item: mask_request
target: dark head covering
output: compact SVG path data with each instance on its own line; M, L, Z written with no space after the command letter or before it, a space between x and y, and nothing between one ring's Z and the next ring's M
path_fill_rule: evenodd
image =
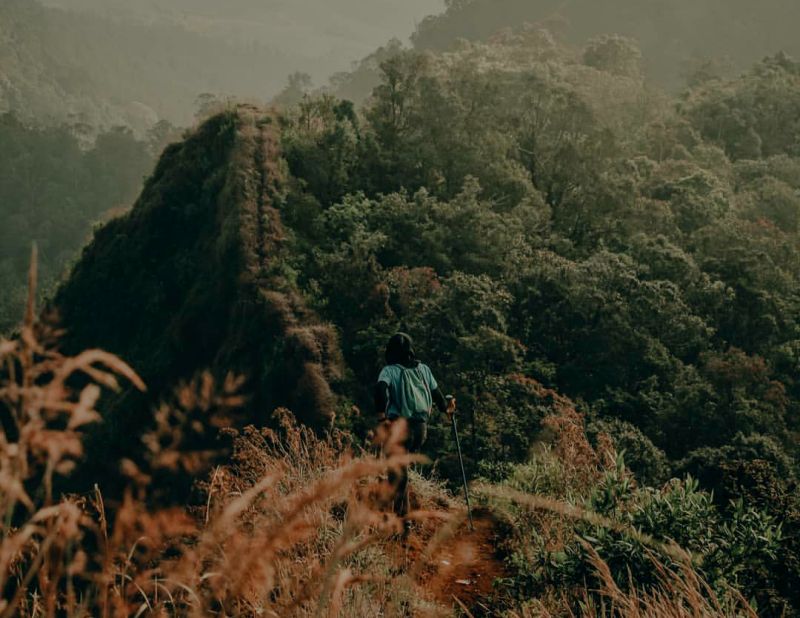
M387 365L401 364L407 366L416 366L417 362L413 348L413 343L411 337L407 334L401 332L392 336L387 345L385 353L385 358Z

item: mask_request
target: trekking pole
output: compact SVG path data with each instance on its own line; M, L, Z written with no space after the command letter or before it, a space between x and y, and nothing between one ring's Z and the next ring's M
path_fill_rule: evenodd
M471 531L474 531L474 527L471 510L471 509L467 479L464 466L462 452L457 427L457 423L455 415L455 401L453 395L448 395L446 398L448 402L448 412L450 411L452 405L452 413L448 413L451 419L452 427L457 449L462 476L465 498L467 509L469 525Z

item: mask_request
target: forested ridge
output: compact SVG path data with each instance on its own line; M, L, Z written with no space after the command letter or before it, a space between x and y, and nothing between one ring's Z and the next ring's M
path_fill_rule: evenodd
M0 6L0 112L12 111L30 121L41 123L80 122L103 127L125 124L143 133L161 119L183 126L191 122L196 98L201 94L259 100L274 97L286 75L302 69L320 80L336 70L343 70L381 41L413 29L415 15L422 16L437 5L435 0L416 0L404 3L369 3L338 1L333 4L321 1L208 3L188 2L85 2L69 0L5 0Z
M33 0L5 0L0 7L0 111L12 111L30 121L41 123L79 122L95 126L130 125L142 133L163 118L177 124L186 124L191 118L195 100L202 93L234 93L240 96L266 97L276 90L291 61L288 55L275 50L267 43L238 44L204 36L175 23L145 23L108 19L96 15L46 7Z
M190 431L181 448L199 454L220 447L218 429L252 423L265 426L273 409L287 406L302 423L321 429L328 426L338 408L330 386L341 378L341 362L336 333L310 311L282 264L285 255L282 220L274 207L274 196L282 182L281 166L276 159L276 126L269 114L244 107L213 116L184 141L168 146L132 209L99 229L52 302L66 331L59 344L70 354L95 347L126 356L148 386L147 397L129 395L106 402L106 423L89 439L89 453L71 488L83 491L99 481L107 495L118 492L119 470L115 463L124 457L147 469L138 438L147 430L152 416L149 410L170 399L177 383L190 383L203 371L209 370L221 384L237 384L236 376L245 376L248 399L238 412L209 428L207 415L199 412L199 426ZM193 476L161 479L164 500L182 505L191 489Z
M796 426L793 415L797 293L797 145L798 65L783 55L768 58L737 79L706 81L673 100L643 84L636 47L621 37L596 38L578 55L557 45L545 30L533 30L436 56L408 52L383 64L384 80L360 114L336 99L309 97L286 115L283 142L288 167L298 180L287 195L284 216L293 229L298 277L342 330L354 353L388 328L402 324L422 330L422 348L462 373L465 364L484 374L529 373L605 415L633 421L675 461L699 446L722 446L740 433L772 435L793 453ZM367 371L377 359L353 357ZM467 381L477 396L480 381L472 374Z

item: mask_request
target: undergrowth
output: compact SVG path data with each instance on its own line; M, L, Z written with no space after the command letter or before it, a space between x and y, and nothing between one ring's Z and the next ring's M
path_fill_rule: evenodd
M594 450L586 440L580 416L566 407L547 421L557 439L526 466L514 468L504 483L475 485L479 500L493 514L490 537L496 545L473 559L489 563L505 554L508 576L497 581L494 592L469 606L455 595L434 589L443 579L430 576L443 546L476 548L464 532L465 509L437 483L413 474L416 509L410 515L422 547L415 552L401 546L402 521L390 513L391 489L384 480L389 468L420 461L399 448L403 430L397 425L377 437L384 448L354 448L351 436L333 430L322 436L298 424L287 409L276 410L273 427L248 427L240 432L224 428L227 413L241 403L240 380L232 377L218 386L207 374L181 387L174 397L154 411L155 422L140 444L148 469L126 460L121 467L128 484L122 500L106 500L98 487L90 495L56 496L53 479L69 474L84 453L84 428L103 419L96 407L104 390L116 390L123 378L142 391L146 386L124 361L96 349L69 357L58 352L58 332L49 319L37 319L32 292L18 337L0 341L0 410L4 425L0 440L0 504L4 517L0 540L0 618L15 616L396 616L501 615L519 618L544 615L629 616L686 616L755 615L732 586L710 585L698 573L706 565L673 542L646 532L638 519L625 515L639 511L619 505L636 492L609 445ZM159 471L177 469L196 475L201 504L159 508ZM191 436L212 429L228 435L234 446L230 461L209 471L210 453L191 449ZM636 542L653 574L645 587L632 570L621 579L619 556L609 550L613 542ZM601 529L613 540L606 543L599 537ZM35 259L30 288L35 290Z

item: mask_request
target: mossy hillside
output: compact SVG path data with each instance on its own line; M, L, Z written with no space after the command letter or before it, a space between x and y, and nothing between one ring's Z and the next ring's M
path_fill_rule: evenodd
M305 308L302 299L280 271L284 237L280 217L271 202L280 190L281 172L271 116L243 106L211 118L183 141L168 148L131 212L99 229L54 302L67 332L63 348L73 350L100 347L128 358L150 388L145 396L126 390L109 403L104 424L91 443L89 463L136 456L141 447L137 438L151 422L146 412L169 395L175 386L208 368L221 380L229 371L247 377L243 392L249 399L241 422L265 422L265 415L278 406L291 407L303 422L318 427L328 424L336 403L330 384L340 376L338 344L334 332Z

